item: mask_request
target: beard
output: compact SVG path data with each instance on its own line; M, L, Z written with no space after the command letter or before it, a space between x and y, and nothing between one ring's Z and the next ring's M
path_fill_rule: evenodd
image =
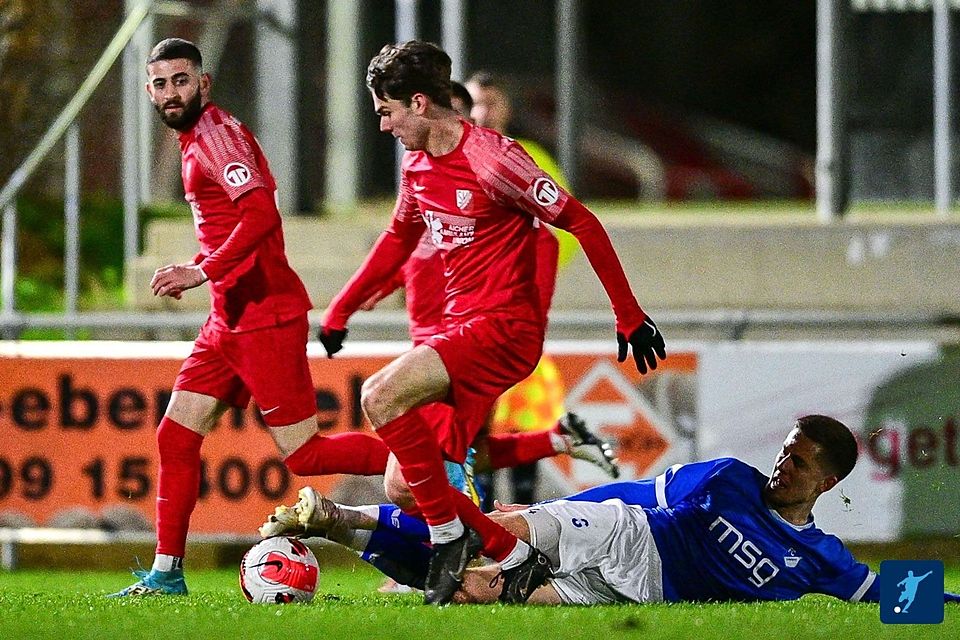
M194 96L185 105L178 100L171 100L166 102L161 105L154 105L160 117L164 124L171 128L181 132L189 130L196 122L199 118L202 111L200 90ZM166 111L165 107L176 106L182 107L180 113L176 114Z

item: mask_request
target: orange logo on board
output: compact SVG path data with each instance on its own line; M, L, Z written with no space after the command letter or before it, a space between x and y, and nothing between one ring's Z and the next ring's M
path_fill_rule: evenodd
M649 471L670 448L672 431L630 379L608 360L597 360L593 366L568 392L566 400L567 407L582 416L590 427L603 437L614 440L622 472L625 477L643 478L649 475Z

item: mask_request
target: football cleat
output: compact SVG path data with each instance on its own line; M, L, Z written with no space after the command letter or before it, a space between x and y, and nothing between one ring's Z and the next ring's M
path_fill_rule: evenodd
M569 437L571 444L569 455L574 458L587 461L597 466L613 478L618 478L620 474L616 456L610 443L601 439L590 430L583 419L573 412L569 412L559 420L558 429L560 434Z
M281 535L288 536L298 536L306 534L304 528L299 521L299 515L297 511L298 504L291 507L284 505L280 505L275 508L275 512L257 529L262 538L267 538Z
M523 604L528 600L535 590L544 584L553 574L552 566L548 558L537 549L533 549L531 555L519 565L507 570L501 570L490 583L490 587L494 588L499 580L503 580L499 601L508 604Z
M182 569L176 569L169 571L145 570L133 570L133 575L140 579L136 583L118 592L106 595L111 598L162 595L187 595L188 591L185 582Z
M425 604L443 605L449 603L462 584L464 573L469 563L482 550L482 542L479 535L472 529L466 528L464 534L452 542L433 545L433 554L430 561L424 589L424 600Z
M299 490L299 499L293 509L297 516L298 522L303 531L301 535L312 536L323 536L331 530L344 527L343 515L339 505L324 496L311 487L307 486Z

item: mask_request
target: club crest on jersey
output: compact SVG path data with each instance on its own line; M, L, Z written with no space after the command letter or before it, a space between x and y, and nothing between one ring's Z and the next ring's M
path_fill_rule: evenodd
M534 200L540 205L546 207L554 204L558 201L560 193L556 183L546 177L541 177L536 180L532 187L532 192Z
M456 189L456 203L458 208L462 210L466 209L470 205L472 198L472 193L470 190L462 189Z
M239 187L249 182L252 176L249 168L244 164L237 162L231 162L224 168L223 177L228 184L233 187Z
M436 247L443 250L448 250L471 243L474 239L476 220L468 217L455 215L437 211L428 210L423 213L423 219L430 233L431 240Z
M797 556L796 552L793 548L789 548L787 552L788 555L784 555L784 564L789 568L795 568L799 563L802 558Z

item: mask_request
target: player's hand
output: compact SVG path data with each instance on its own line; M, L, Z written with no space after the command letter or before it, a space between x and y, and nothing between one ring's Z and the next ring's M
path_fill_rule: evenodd
M344 341L347 334L347 329L330 329L322 325L318 333L318 338L327 353L328 358L332 358L334 354L342 350Z
M181 298L183 291L196 287L204 283L207 279L200 267L192 264L167 265L156 270L150 284L154 296L168 296L177 299Z
M506 504L502 503L498 500L494 500L494 507L497 511L502 512L513 512L528 509L531 505L523 504L510 503Z
M662 335L651 318L647 317L645 321L627 337L621 332L617 332L618 352L618 362L625 362L628 352L628 345L632 349L638 371L642 374L646 374L648 369L653 370L657 368L657 359L662 360L666 358L665 345Z

